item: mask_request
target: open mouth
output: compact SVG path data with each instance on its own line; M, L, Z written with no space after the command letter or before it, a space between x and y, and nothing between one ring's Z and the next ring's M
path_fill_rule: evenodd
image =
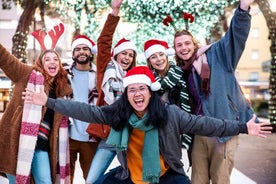
M48 69L50 73L55 73L57 68L55 67L57 66L49 66Z
M141 107L143 104L144 100L142 99L136 99L138 100L134 100L135 104L139 107Z

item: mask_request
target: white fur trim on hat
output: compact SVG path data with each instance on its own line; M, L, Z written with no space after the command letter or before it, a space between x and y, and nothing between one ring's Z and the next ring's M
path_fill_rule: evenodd
M73 52L76 46L82 44L84 44L88 46L93 54L97 53L97 46L95 45L93 46L91 42L88 40L84 38L79 38L75 40L74 40L71 47L72 51Z
M125 89L128 85L138 83L147 84L145 85L150 86L151 90L153 91L157 91L161 88L161 84L158 82L157 81L152 83L151 79L146 75L144 74L135 74L137 75L133 75L123 78L123 86Z
M153 54L157 52L162 52L166 53L166 48L164 46L157 44L155 45L154 45L150 47L145 51L145 56L147 60L152 54Z
M128 42L124 42L119 45L118 46L114 48L113 52L113 56L114 56L123 51L129 49L134 50L137 54L136 46L130 41L126 41Z
M133 75L123 78L123 84L124 88L131 84L140 83L145 84L149 86L151 85L151 80L147 75L143 74L135 74L137 75Z

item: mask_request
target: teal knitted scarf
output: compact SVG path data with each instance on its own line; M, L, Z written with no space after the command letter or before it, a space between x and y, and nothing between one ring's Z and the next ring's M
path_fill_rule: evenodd
M161 172L160 161L159 147L158 134L158 129L150 125L151 126L145 126L145 124L148 119L148 115L146 114L144 115L142 119L139 119L134 113L130 116L129 121L129 125L135 128L144 132L145 132L144 145L142 153L143 177L143 181L149 182L152 183L158 183ZM106 142L108 144L114 145L116 148L117 152L125 150L127 150L130 131L128 127L126 126L121 131L117 131L111 128L111 130L108 138Z

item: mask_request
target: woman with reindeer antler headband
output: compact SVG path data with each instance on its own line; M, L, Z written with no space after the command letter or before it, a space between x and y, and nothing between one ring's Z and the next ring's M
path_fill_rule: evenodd
M11 100L0 122L0 133L1 137L0 142L1 149L0 150L0 172L6 174L10 183L30 184L30 182L50 184L55 183L70 183L69 170L69 154L67 142L68 140L68 122L66 117L49 109L40 106L27 104L21 98L21 94L26 88L35 90L39 90L41 86L45 86L45 92L53 98L69 96L72 92L67 80L67 73L63 70L61 60L58 53L54 49L59 38L65 30L63 24L60 24L52 30L48 32L37 30L31 34L40 42L42 50L41 54L33 66L22 63L0 44L0 68L4 71L7 76L15 85ZM48 34L52 40L52 45L50 49L47 49L44 43L44 39ZM56 176L58 172L61 176Z

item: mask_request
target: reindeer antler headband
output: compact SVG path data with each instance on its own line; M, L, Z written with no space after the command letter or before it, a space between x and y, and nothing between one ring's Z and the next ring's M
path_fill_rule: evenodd
M183 16L185 22L185 26L186 30L189 30L189 22L192 23L194 22L194 17L193 15L186 12L185 13L184 11ZM167 26L171 25L174 29L176 32L177 30L177 29L173 20L170 15L167 15L165 19L164 18L163 23L166 27Z
M63 24L61 23L58 25L54 26L54 28L49 31L48 30L49 37L50 35L52 42L50 50L51 48L51 50L55 49L57 42L61 35L63 34L64 30L65 29ZM46 46L44 41L47 34L48 33L40 29L33 32L32 33L32 34L38 41L41 46L41 47L43 51L47 50Z

